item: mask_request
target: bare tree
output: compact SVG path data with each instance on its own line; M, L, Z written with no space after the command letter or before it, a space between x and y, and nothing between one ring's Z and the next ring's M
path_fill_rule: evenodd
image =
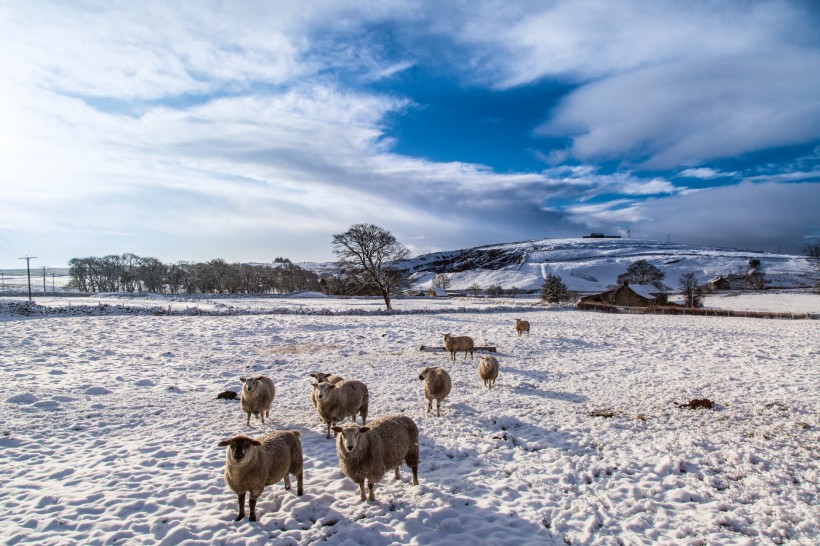
M698 283L696 275L694 272L689 272L682 275L679 280L679 287L686 301L687 307L699 307L702 305L703 293L702 287Z
M407 259L410 255L409 250L397 240L391 232L372 224L354 224L346 232L333 235L332 244L340 266L348 271L353 273L365 284L377 290L383 298L388 310L392 309L390 296L409 285L409 276L406 270L398 266L398 262Z
M451 281L450 277L446 274L437 274L432 281L433 286L435 286L444 290L451 286Z
M641 259L634 262L628 266L626 272L617 277L618 284L623 284L624 281L634 284L645 285L652 285L659 289L663 288L662 281L666 274L658 268L646 260Z
M474 297L478 296L479 292L480 294L481 288L477 283L472 283L467 289L468 292L471 292Z

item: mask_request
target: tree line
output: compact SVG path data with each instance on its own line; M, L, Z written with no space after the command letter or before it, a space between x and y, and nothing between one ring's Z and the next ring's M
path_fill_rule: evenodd
M301 268L283 258L277 258L275 265L257 265L238 263L229 263L222 259L196 263L183 261L173 264L167 264L153 257L141 257L131 253L98 257L74 258L69 261L69 288L87 292L133 292L207 294L244 294L289 293L301 291L318 291L322 289L322 283L315 272Z

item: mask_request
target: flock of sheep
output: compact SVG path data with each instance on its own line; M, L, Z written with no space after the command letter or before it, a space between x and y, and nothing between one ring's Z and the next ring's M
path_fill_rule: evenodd
M366 426L369 398L367 386L362 382L323 372L310 373L313 379L310 399L321 420L327 425L326 438L330 438L331 429L336 435L337 452L341 471L359 486L361 499L374 501L374 485L392 468L398 480L400 466L405 462L413 472L413 485L418 485L419 443L419 429L411 418L398 414L379 417ZM256 502L266 486L283 480L286 490L291 488L290 474L297 479L297 495L303 495L303 456L299 430L273 432L258 438L239 435L222 441L217 445L227 448L224 476L227 484L237 495L238 507L237 522L245 517L245 498L249 492L249 520L256 521ZM275 386L270 378L262 376L240 379L243 384L239 406L247 416L247 426L253 413L264 424L275 395ZM449 395L452 383L449 374L442 367L426 367L418 376L424 383L424 395L428 402L428 413L432 412L432 402L436 400L436 415L440 416L441 401ZM499 362L494 356L481 356L478 366L478 376L489 390L494 384L499 372ZM457 351L473 357L474 342L471 337L444 335L444 346L454 361ZM519 336L531 328L527 321L515 319L515 328ZM348 417L351 422L343 426L336 425ZM361 415L362 427L356 424L356 415Z

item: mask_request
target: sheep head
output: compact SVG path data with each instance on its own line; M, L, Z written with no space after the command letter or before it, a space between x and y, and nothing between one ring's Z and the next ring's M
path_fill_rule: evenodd
M335 388L335 385L325 382L311 384L317 389L317 395L316 393L317 400L323 400L327 395L329 391Z
M249 437L240 435L229 439L224 440L218 443L218 447L228 447L231 459L237 462L241 461L246 455L251 448L251 446L259 446L263 445L259 441Z
M240 377L240 381L244 383L243 389L247 392L252 392L254 388L256 388L257 384L263 379L263 376L252 377L248 378Z
M340 434L341 441L348 453L354 452L359 443L360 436L370 430L370 427L365 426L361 427L353 424L349 424L344 427L335 426L331 428L335 433Z

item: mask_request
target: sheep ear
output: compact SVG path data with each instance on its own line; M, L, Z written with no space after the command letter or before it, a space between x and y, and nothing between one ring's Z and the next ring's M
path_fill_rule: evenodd
M246 382L247 379L245 377L241 377L239 378L240 382Z
M309 376L314 378L318 380L317 375L316 373L310 373Z
M263 444L259 441L254 439L250 439L248 443L251 445L257 446L261 446Z
M334 426L330 429L337 433L341 433L343 429L343 428L338 426Z
M370 430L370 427L364 426L362 427L360 427L359 430L360 433L365 433Z
M221 441L217 444L219 448L220 447L225 447L231 445L231 443L233 439L231 438L232 439L228 439Z
M318 383L316 382L311 382L311 385L314 387L318 388Z

